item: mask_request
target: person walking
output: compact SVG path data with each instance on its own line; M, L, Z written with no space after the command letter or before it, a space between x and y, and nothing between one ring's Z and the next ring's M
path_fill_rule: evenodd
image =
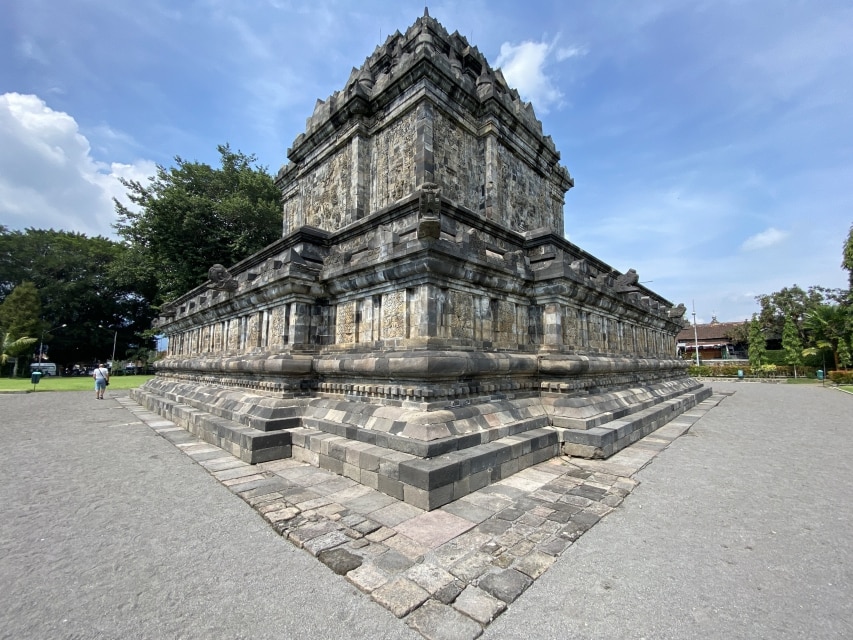
M109 382L109 371L103 363L99 363L98 367L94 370L93 375L95 382L96 399L103 399L104 395L105 389Z

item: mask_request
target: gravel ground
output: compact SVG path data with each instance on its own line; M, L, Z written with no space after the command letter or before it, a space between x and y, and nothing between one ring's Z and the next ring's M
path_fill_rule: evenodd
M173 446L109 398L96 402L93 392L0 394L1 435L6 447L0 478L0 638L86 639L91 638L382 638L421 637L315 559L275 534L256 512Z
M655 638L812 638L853 638L853 505L853 396L818 386L733 383L714 385L715 391L737 391L703 418L635 477L642 482L619 508L586 534L534 585L485 631L484 638Z

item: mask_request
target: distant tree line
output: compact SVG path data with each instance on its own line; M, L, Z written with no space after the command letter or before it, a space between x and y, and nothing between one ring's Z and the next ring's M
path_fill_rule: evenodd
M66 365L110 359L115 344L116 360L149 359L153 345L151 323L161 305L206 281L208 268L216 263L232 265L281 237L280 195L265 167L255 166L255 157L232 151L228 145L218 146L221 162L218 168L176 157L174 168L159 167L149 182L123 181L133 208L116 202L118 242L100 236L92 238L80 233L30 228L22 231L0 226L0 355L3 374L28 375L30 362L37 358L42 344L46 345L43 359Z
M852 225L842 249L842 267L849 273L849 285L847 289L831 289L820 286L811 286L804 290L796 284L773 293L756 296L761 311L753 315L752 320L735 329L729 337L735 341L748 342L750 365L759 368L767 362L765 344L768 339L780 340L785 364L794 367L808 365L846 370L853 365L853 227Z

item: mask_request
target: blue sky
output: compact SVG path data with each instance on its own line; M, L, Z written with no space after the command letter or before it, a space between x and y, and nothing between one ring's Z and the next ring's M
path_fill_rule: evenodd
M853 9L850 1L722 0L707 1L567 0L521 2L470 0L429 4L429 12L451 32L458 29L530 101L576 182L565 201L566 236L619 271L635 268L648 286L675 303L695 304L698 321L745 319L758 309L753 296L796 284L844 287L848 278L840 266L842 245L853 222ZM253 155L274 174L286 160L286 151L313 111L315 101L343 88L350 72L395 30L403 31L424 11L424 3L404 1L172 0L10 0L5 0L0 35L0 223L12 228L56 228L110 236L115 216L110 198L123 195L117 176L145 178L157 163L170 166L175 156L216 164L221 142Z

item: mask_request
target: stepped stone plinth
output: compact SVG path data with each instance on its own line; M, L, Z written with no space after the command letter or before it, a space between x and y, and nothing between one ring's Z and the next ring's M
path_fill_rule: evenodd
M282 193L283 238L234 266L213 265L208 282L163 307L157 326L169 339L168 355L157 363L157 377L133 394L138 401L247 461L258 462L292 456L332 470L419 507L431 509L558 454L605 458L710 396L709 390L687 376L685 362L676 358L675 336L682 327L684 311L640 284L636 272L621 273L564 239L563 204L573 181L533 111L465 38L424 14L403 34L395 33L352 73L344 89L317 105L276 179Z

